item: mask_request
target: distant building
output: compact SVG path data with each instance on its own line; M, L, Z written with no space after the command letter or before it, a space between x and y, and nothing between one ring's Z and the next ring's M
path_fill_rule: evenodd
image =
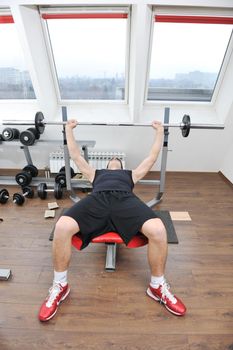
M16 85L20 83L21 79L20 71L18 69L9 67L5 67L7 68L0 68L0 83L3 84L11 84Z
M35 99L35 95L30 76L28 71L21 71L15 68L11 67L4 67L6 68L1 67L0 70L0 99Z

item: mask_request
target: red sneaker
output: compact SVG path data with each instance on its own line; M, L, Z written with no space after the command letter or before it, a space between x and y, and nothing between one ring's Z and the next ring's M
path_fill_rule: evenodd
M167 310L174 314L179 316L183 316L186 312L186 308L184 304L174 295L170 292L170 288L169 283L165 282L157 288L152 288L150 285L147 291L147 295L154 299L154 300L159 301L165 306Z
M38 317L40 321L47 321L51 319L56 313L59 305L68 295L70 291L68 284L62 288L61 284L54 284L49 290L49 294L44 302L41 307L39 313Z

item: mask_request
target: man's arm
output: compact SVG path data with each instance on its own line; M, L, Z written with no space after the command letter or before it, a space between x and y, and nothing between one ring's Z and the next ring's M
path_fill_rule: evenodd
M78 146L76 142L74 137L73 130L77 125L77 121L73 120L69 120L71 121L68 121L65 128L66 132L67 143L70 156L73 160L83 175L91 182L94 180L95 174L95 169L91 167L81 154Z
M157 159L162 146L163 141L164 129L161 123L155 121L155 122L152 123L152 127L156 130L156 137L152 147L149 154L140 164L137 168L132 171L132 178L134 183L138 182L141 179L147 174L152 167L156 161Z

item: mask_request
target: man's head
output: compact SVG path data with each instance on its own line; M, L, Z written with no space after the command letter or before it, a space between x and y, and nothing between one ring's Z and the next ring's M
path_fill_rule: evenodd
M107 169L114 170L118 170L123 169L123 165L121 160L119 159L120 158L114 157L108 162L107 167Z

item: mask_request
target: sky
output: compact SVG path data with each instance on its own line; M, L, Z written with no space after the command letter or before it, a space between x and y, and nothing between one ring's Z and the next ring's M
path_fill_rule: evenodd
M204 72L209 72L214 73L219 71L229 40L233 26L229 25L200 24L162 23L156 23L153 35L153 44L151 62L151 78L174 78L175 73L185 73L197 70Z

